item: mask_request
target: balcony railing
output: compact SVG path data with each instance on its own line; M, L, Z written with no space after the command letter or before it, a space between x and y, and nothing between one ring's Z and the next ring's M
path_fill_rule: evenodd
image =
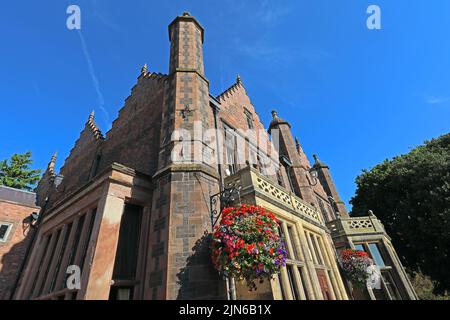
M271 202L278 205L282 208L286 208L293 213L305 219L324 226L319 211L289 191L280 186L261 174L255 169L249 166L226 178L225 179L225 185L228 186L232 185L241 186L241 196L243 197L254 192L255 196L262 197Z
M365 217L343 218L339 218L326 224L332 233L340 232L349 235L357 234L378 233L386 233L383 224L373 215Z

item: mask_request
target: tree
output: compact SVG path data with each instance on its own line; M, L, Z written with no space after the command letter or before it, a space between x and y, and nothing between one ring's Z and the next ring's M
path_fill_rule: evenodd
M353 206L352 215L356 216L361 215L371 209L383 222L387 232L391 237L399 255L406 267L413 271L421 271L436 283L435 292L442 293L450 288L450 274L447 269L450 263L450 133L429 141L405 154L383 162L370 170L364 170L356 179L357 191L351 202Z
M29 168L33 162L31 152L27 152L24 154L13 154L11 158L7 160L0 161L0 185L20 189L31 191L40 178L40 174L41 170L36 170Z
M450 300L450 297L446 291L443 295L437 295L434 293L435 285L430 277L426 276L419 272L413 271L415 272L411 272L411 278L410 276L411 283L414 288L416 293L420 300Z

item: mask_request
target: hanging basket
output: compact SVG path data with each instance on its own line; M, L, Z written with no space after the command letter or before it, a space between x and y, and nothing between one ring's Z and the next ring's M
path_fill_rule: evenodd
M245 280L250 290L256 290L257 282L262 282L266 279L270 279L276 274L280 272L281 267L285 266L286 256L286 252L284 243L278 234L279 221L273 214L258 206L243 206L225 208L219 225L215 227L212 237L212 260L215 267L220 273L226 276L240 280Z
M350 282L356 287L362 289L366 287L368 279L371 277L372 273L370 270L373 265L373 261L366 252L358 250L350 249L346 249L341 251L339 259L343 270L345 275Z

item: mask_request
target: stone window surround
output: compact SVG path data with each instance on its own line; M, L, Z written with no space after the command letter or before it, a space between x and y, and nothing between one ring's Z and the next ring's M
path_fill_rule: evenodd
M307 222L303 222L298 218L294 218L280 217L275 211L274 213L282 223L283 233L286 239L286 250L291 253L289 257L293 258L293 250L295 250L299 259L287 259L286 265L292 267L296 287L300 300L319 300L323 298L322 294L318 285L316 269L324 270L327 277L332 299L348 299L343 294L344 289L342 284L340 288L336 277L340 275L336 264L333 269L330 256L331 252L327 251L324 246L324 241L323 237L326 236L314 227L308 227ZM284 267L272 283L272 290L275 299L281 298L281 290L284 290L282 296L289 300L293 299L287 267ZM323 264L318 264L308 239L312 235L313 235L319 249ZM295 239L291 239L291 234L293 234ZM290 233L288 228L292 228Z
M264 159L264 163L269 163L273 166L278 170L282 167L278 162L278 154L275 158L265 152L254 143L247 137L244 136L231 125L227 121L221 117L220 120L223 131L227 130L230 134L235 136L234 146L235 148L235 160L237 155L236 153L237 151L237 141L238 135L242 139L244 139L246 144L248 144L249 149L256 151L256 156L260 158L260 159ZM236 171L238 171L247 165L238 166ZM226 145L226 141L224 136L224 145Z
M389 283L395 292L396 298L401 297L399 288L398 288L395 280L392 279L394 278L393 271L392 262L391 258L387 252L387 248L385 248L383 242L377 241L360 241L352 243L355 247L359 245L363 246L365 252L375 261L372 252L369 247L370 244L375 244L377 247L385 266L378 266L380 269L381 274L382 272L381 283L382 289L389 300L394 300L394 296L393 298L387 283ZM373 290L368 290L371 299L376 300ZM385 279L387 272L390 279Z
M5 221L0 221L0 227L7 226L7 228L3 237L1 238L0 239L0 243L7 243L11 234L12 234L12 230L14 226L14 223Z
M244 114L246 118L249 130L250 129L254 129L254 124L253 115L246 107L242 107L244 108Z
M127 202L147 206L143 190L151 190L151 181L148 177L122 165L114 163L96 179L59 202L44 216L32 255L25 271L26 275L17 291L16 298L21 299L26 299L31 295L33 299L39 300L62 299L68 300L79 299L106 299L111 284L110 280L102 283L95 281L98 277L95 273L104 273L106 267L102 264L107 256L108 263L114 264L115 250L97 250L98 245L92 245L93 242L104 243L100 239L106 235L101 229L104 219L115 219L122 214L121 205ZM79 220L82 215L92 214L94 208L98 208L98 212L94 220L92 233L88 234L88 223L84 223L81 231L80 242L89 243L83 264L82 271L88 265L87 271L81 274L81 290L70 290L66 288L57 288L46 294L51 277L44 279L36 273L37 263L42 258L47 260L45 264L51 268L55 265L53 257L44 254L45 240L49 240L47 236L64 232L69 224ZM34 280L32 275L37 275L44 289L42 294L37 294L32 286ZM80 251L82 247L80 243L75 250L76 258L82 263ZM61 235L56 243L54 239L51 247L58 250L61 245ZM69 242L73 243L76 229L72 224ZM65 270L60 270L56 282L60 280ZM118 231L114 236L118 238ZM97 258L98 253L103 256Z

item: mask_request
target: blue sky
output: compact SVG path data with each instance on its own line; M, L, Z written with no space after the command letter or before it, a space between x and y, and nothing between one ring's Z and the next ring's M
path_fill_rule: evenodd
M2 1L0 6L0 105L2 124L0 128L0 159L29 150L33 152L36 167L45 168L53 152L59 151L58 166L62 165L79 134L91 110L96 110L96 119L103 132L108 130L135 82L142 65L147 62L150 70L166 73L168 69L169 47L167 27L174 17L187 10L199 20L206 29L204 49L206 75L211 82L211 92L216 95L232 84L239 73L265 126L270 122L270 111L275 108L281 117L289 120L309 157L315 153L330 166L339 191L346 202L353 196L355 190L354 179L361 171L398 154L405 153L422 142L450 131L450 0L371 0L219 1L115 1L111 0L31 1ZM81 35L66 28L66 9L69 4L79 4L82 13ZM371 4L379 5L382 12L382 30L372 32L366 28L366 9Z

